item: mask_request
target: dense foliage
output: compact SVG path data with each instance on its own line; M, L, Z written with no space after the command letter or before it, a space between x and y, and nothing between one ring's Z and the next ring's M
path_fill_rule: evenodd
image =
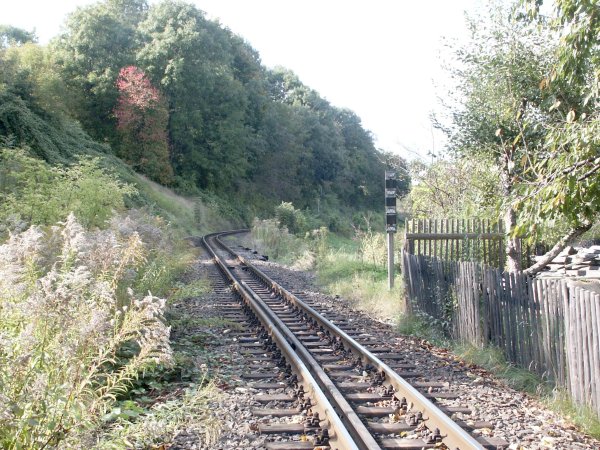
M542 2L521 2L508 10L504 4L491 3L488 19L476 18L469 20L473 38L466 44L454 49L451 73L456 81L456 97L442 126L449 136L451 164L458 166L471 163L476 158L493 165L498 176L495 190L479 189L480 207L491 201L503 211L505 227L508 231L507 252L509 270L517 269L520 249L518 237L539 240L562 233L548 256L556 255L567 242L579 236L598 219L600 179L598 86L599 82L600 29L596 5L591 2L575 0L560 0L549 18L540 16L538 8ZM543 264L530 270L538 270Z
M210 191L241 210L249 220L254 214L273 213L274 207L284 201L301 210L309 209L325 224L339 229L341 217L351 212L374 208L380 202L383 171L391 158L374 147L372 137L352 111L336 108L303 83L289 69L265 69L257 52L239 37L189 3L167 0L149 7L145 0L107 0L75 10L67 19L63 33L45 47L35 44L35 35L12 27L3 27L0 51L0 137L6 147L28 146L35 155L53 163L71 163L80 154L116 154L134 169L161 183L172 185L181 192L194 195ZM404 163L394 157L393 164Z
M251 218L254 213L274 213L280 221L269 222L279 234L290 230L319 247L327 233L326 225L334 229L350 228L347 218L381 204L384 166L401 167L405 161L376 150L371 136L353 112L333 107L288 70L264 68L255 49L190 4L168 0L149 7L145 0L107 0L75 10L65 23L64 33L47 46L36 45L35 34L9 26L0 26L0 308L3 319L0 325L0 448L131 448L130 433L146 446L158 444L180 426L191 430L190 420L201 420L208 440L214 439L209 398L198 372L189 380L200 383L183 393L179 386L170 401L162 403L163 390L143 401L157 404L147 409L131 399L154 380L169 380L195 364L169 343L169 327L163 314L169 302L197 295L192 286L178 286L176 280L188 264L191 250L176 245L172 228L153 213L159 213L194 235L222 226L229 219ZM165 184L197 197L193 200L175 195Z
M362 127L360 119L350 111L332 106L316 92L303 84L293 72L281 68L270 70L261 65L259 54L243 40L190 4L168 0L149 7L144 0L108 0L76 10L67 20L64 33L52 42L49 49L52 71L59 74L69 111L92 137L107 143L135 169L162 183L172 183L183 192L195 194L202 190L209 190L252 212L270 211L283 200L302 210L308 208L321 215L326 223L335 226L336 211L347 208L356 210L373 208L380 196L385 157L374 147L371 134ZM152 103L144 106L138 102L143 98Z

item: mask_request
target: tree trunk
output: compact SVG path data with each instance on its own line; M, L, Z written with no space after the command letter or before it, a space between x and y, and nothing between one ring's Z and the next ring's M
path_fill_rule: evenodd
M525 274L530 275L534 275L538 273L556 257L570 242L579 237L584 233L591 228L592 224L591 222L582 225L571 230L556 243L553 248L544 255L540 260L530 267L522 272Z
M505 201L508 205L504 215L504 221L506 237L506 245L505 249L506 259L506 267L509 272L519 271L521 268L521 249L520 238L512 236L512 231L516 225L516 212L510 204L510 200L513 184L513 178L512 169L514 166L512 159L514 148L507 147L501 158L501 179L502 191Z
M519 238L511 236L512 230L516 224L516 211L511 207L509 207L505 213L504 221L506 233L506 242L505 251L507 260L506 261L506 269L510 272L515 272L521 270L521 242Z

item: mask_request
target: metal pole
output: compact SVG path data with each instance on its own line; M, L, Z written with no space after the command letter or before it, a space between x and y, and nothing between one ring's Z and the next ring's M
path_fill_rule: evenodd
M387 232L387 240L388 262L388 289L391 290L394 286L394 232Z

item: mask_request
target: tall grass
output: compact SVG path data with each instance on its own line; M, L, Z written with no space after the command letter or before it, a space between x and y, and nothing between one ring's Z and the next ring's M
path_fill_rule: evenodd
M318 282L329 294L340 297L348 301L350 306L363 311L379 319L394 320L403 310L403 304L401 300L403 293L402 281L400 275L396 276L393 290L388 290L388 280L387 267L379 263L374 263L371 257L374 253L369 253L368 257L364 258L364 253L356 252L351 245L337 249L330 248L319 257L316 270Z
M254 221L252 232L252 245L276 260L300 270L315 270L318 282L327 293L344 299L352 307L363 311L379 319L392 320L403 311L402 297L403 289L400 275L396 276L394 289L389 290L387 284L387 252L384 235L370 230L356 232L353 240L329 233L323 228L306 233L302 238L292 234L275 219Z
M179 431L184 430L188 433L194 432L199 439L200 448L208 448L215 443L221 433L221 422L212 412L212 404L220 398L217 388L211 382L207 384L193 385L187 388L182 395L154 404L147 413L134 422L126 419L119 419L107 430L100 437L94 448L98 450L120 450L126 448L163 448L159 445L171 441Z
M281 225L277 219L268 219L264 220L254 219L251 233L251 245L274 260L287 264L292 264L297 261L310 250L309 246L307 241L289 232L287 227Z

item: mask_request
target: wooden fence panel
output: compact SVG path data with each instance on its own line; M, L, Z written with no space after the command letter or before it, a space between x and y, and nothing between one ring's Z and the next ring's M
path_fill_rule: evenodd
M503 267L503 244L504 232L500 222L492 225L489 220L469 219L415 219L405 222L405 247L410 254L421 255L448 260L459 261L477 261L496 267Z
M534 279L519 273L508 273L473 262L447 261L423 255L413 255L402 251L403 268L409 307L450 325L446 331L454 339L476 345L493 345L501 348L509 361L530 370L568 390L578 403L589 405L600 415L600 308L600 294L569 283L565 280ZM457 242L447 241L435 251L445 251L446 245L460 252ZM456 224L451 222L439 225L439 229L452 229ZM433 230L438 226L433 222Z

